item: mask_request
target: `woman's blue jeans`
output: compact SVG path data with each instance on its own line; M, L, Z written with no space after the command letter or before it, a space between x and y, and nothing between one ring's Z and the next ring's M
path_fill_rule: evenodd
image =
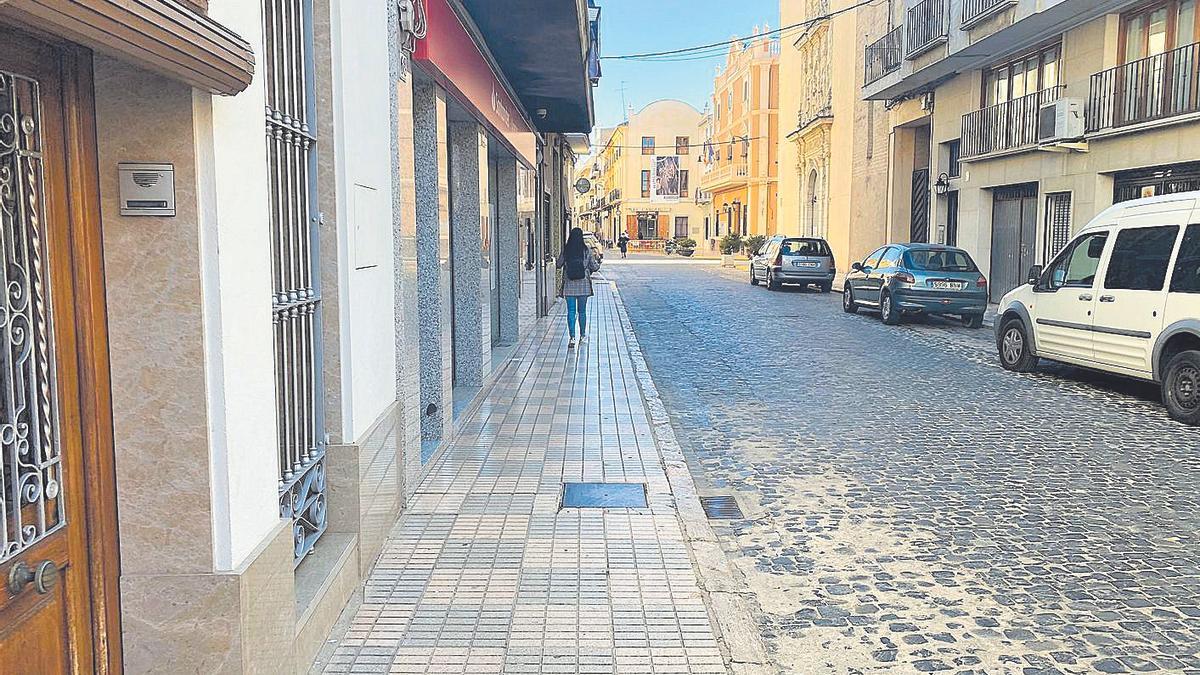
M575 325L578 320L579 334L581 336L586 335L586 330L587 318L586 307L589 296L566 296L567 310L567 324L570 337L574 338L576 334Z

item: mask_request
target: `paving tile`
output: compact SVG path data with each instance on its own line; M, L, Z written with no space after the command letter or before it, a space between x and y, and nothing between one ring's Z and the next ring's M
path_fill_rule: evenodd
M364 589L364 598L326 664L325 673L724 673L726 669L707 615L616 308L616 298L608 284L599 284L589 308L590 340L578 349L568 350L561 316L537 325L537 332L488 392L453 444L436 460L394 528ZM633 509L586 509L560 508L563 482L645 483L647 506Z

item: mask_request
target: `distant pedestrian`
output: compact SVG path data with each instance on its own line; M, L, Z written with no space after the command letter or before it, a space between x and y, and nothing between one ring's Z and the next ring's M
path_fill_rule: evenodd
M626 258L627 256L629 242L629 238L626 233L622 232L618 240L618 248L620 249L622 258Z
M578 323L579 342L586 340L587 334L587 322L586 307L588 299L593 295L591 275L600 269L600 261L586 244L581 228L572 228L566 243L556 261L556 267L563 270L562 283L559 295L565 298L567 305L567 324L569 336L568 348L573 348L576 344L576 323Z

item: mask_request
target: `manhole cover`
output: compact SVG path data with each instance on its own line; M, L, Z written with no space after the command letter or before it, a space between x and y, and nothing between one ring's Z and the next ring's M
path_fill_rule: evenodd
M562 508L646 508L647 504L645 484L641 483L564 483L562 502Z
M733 496L725 495L719 496L701 497L700 502L706 514L709 519L725 519L736 520L744 517L736 501Z

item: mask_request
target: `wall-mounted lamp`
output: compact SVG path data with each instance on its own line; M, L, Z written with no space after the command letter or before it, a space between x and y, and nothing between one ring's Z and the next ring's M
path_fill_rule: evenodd
M942 196L946 195L949 191L950 185L949 175L943 172L938 176L936 181L934 184L935 191L937 195Z

